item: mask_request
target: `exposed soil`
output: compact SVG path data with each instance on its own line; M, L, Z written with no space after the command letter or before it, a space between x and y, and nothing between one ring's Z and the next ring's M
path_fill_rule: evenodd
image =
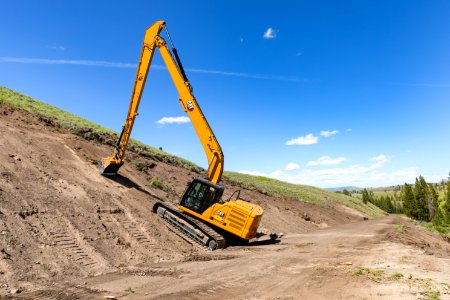
M127 152L128 161L120 170L120 175L112 179L102 177L96 168L97 159L113 154L111 147L83 139L53 126L26 112L0 104L0 299L105 299L108 295L113 299L204 299L208 298L227 299L424 299L438 291L442 299L448 298L450 278L450 245L448 241L397 216L364 221L365 216L347 207L339 206L326 208L285 197L273 198L255 191L242 190L243 197L261 205L266 210L259 230L265 235L245 246L236 246L211 252L190 244L169 229L164 222L150 211L155 200L175 201L181 196L188 180L201 174L154 159ZM225 180L225 199L238 188ZM267 235L272 232L283 233L282 238L274 242ZM156 177L164 186L156 187L150 183Z

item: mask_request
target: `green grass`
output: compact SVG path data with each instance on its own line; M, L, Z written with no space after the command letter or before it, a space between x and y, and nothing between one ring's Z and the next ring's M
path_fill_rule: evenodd
M378 269L359 268L357 269L356 269L351 272L352 276L368 276L366 277L374 281L379 282L384 279L384 270Z
M109 133L113 133L113 131L80 117L45 103L36 100L28 96L19 93L5 87L0 86L0 103L4 103L14 107L20 108L50 121L58 121L62 127L69 127L73 126L90 128L98 130L101 132Z
M327 207L331 207L338 203L355 209L373 217L379 217L384 215L383 211L370 203L365 205L360 198L347 196L343 194L333 192L310 186L294 184L289 183L278 180L260 176L255 176L232 172L224 172L224 176L232 182L239 186L246 189L255 190L267 195L274 196L280 195L283 196L291 197L298 200L316 204Z
M405 231L405 229L403 225L401 223L400 225L396 225L394 228L394 231L397 233L404 233Z
M159 189L164 190L165 187L164 186L163 182L157 177L153 177L150 181L151 186L152 186Z
M351 276L361 276L367 274L367 269L362 268L358 268L360 269L353 270L351 274L353 275Z
M450 238L450 224L440 225L433 225L433 223L432 222L428 222L418 221L420 226L429 230L434 231L442 235L443 236Z
M373 217L378 217L383 215L383 211L370 203L366 205L357 197L351 197L344 195L309 186L292 184L260 176L254 176L242 174L234 172L225 172L224 177L229 179L233 183L243 188L254 190L266 195L275 196L284 196L291 197L298 200L312 203L327 207L333 207L336 203L348 206ZM0 103L23 109L37 116L42 120L52 126L66 130L83 138L112 146L114 146L118 138L118 133L55 107L36 100L28 96L19 93L5 87L0 87ZM191 162L187 160L167 153L159 149L144 144L138 141L132 140L127 147L127 151L135 153L143 157L150 157L157 161L160 161L190 170L198 174L205 174L205 170ZM130 162L138 169L144 170L145 166L137 159L130 161L130 156L126 159ZM156 181L151 184L158 188L163 188L163 183Z
M388 279L393 280L398 280L404 277L404 275L400 273L396 272L397 273L391 274L388 278Z
M440 294L440 292L438 291L428 291L424 293L425 299L428 300L437 300L441 299Z

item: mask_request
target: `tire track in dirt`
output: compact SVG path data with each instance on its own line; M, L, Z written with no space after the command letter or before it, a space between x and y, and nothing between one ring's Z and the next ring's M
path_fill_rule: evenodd
M77 263L83 267L90 267L98 263L92 259L83 249L78 243L75 238L71 237L71 235L66 231L63 230L61 231L51 233L53 241L55 242L55 244L65 251L72 260Z
M115 215L112 219L125 229L131 239L137 243L147 248L151 247L151 246L156 244L154 240L150 238L150 237L141 223L137 223L132 219L128 216L118 214L120 215Z
M66 252L71 260L76 263L82 268L88 271L99 270L103 270L109 266L108 262L104 259L100 253L98 252L84 240L83 236L73 224L58 211L57 213L62 220L61 225L56 231L50 232L50 235L55 244Z
M83 287L61 287L57 288L53 288L42 290L38 290L31 292L23 293L18 295L12 296L8 296L0 299L18 299L49 300L66 300L89 299L105 299L102 295L103 293L97 290L87 288Z

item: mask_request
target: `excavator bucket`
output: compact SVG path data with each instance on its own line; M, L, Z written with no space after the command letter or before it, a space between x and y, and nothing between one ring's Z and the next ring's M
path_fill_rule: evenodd
M98 168L100 172L101 175L106 176L111 176L116 175L119 169L123 164L123 160L119 160L114 156L110 157L104 158L98 161Z

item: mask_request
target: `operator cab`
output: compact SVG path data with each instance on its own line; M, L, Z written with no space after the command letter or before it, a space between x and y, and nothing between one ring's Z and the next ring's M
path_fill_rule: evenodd
M219 202L224 190L223 186L214 184L203 178L195 178L188 186L179 205L198 213L201 214L208 208L213 204Z

